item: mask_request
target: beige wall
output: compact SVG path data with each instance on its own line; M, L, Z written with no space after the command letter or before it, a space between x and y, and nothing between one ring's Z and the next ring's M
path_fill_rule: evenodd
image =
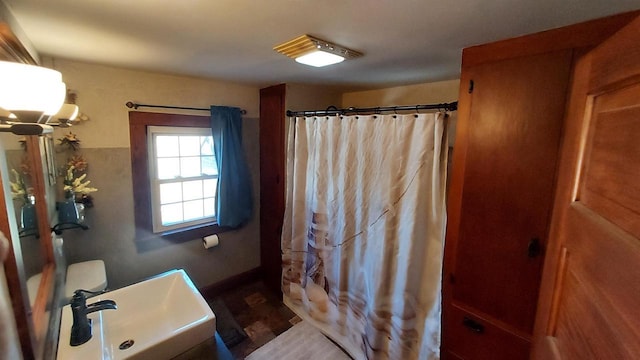
M81 140L81 152L89 162L88 178L99 191L93 194L95 207L86 211L88 231L76 230L67 231L63 234L68 263L102 258L106 265L109 288L118 288L173 268L184 268L198 287L206 286L259 266L259 126L258 122L259 88L234 83L131 70L58 59L45 58L44 65L60 70L68 88L78 92L77 105L91 119L68 129L56 128L54 135L55 140L72 130ZM141 103L208 108L209 104L235 106L248 110L248 114L243 117L243 141L253 182L255 215L246 226L238 230L220 234L221 245L205 251L199 239L180 243L167 242L152 250L141 250L136 246L134 220L128 120L129 109L124 106L128 100ZM63 168L66 155L59 153L58 166ZM153 109L140 109L144 111L160 111Z
M105 148L120 147L129 147L128 116L129 109L124 104L129 101L146 104L155 104L207 108L211 105L237 106L249 111L245 118L257 118L259 114L259 93L257 87L225 82L117 68L58 59L44 58L43 66L54 68L62 73L68 89L74 90L78 95L77 102L82 112L89 116L91 120L72 129L86 144L85 147ZM160 112L169 110L141 108L140 111L149 111ZM203 115L203 112L191 112L197 115ZM57 133L64 132L57 129Z
M69 129L56 128L53 138L58 139L69 131L75 132L82 141L81 151L90 163L88 178L99 191L94 194L95 207L87 211L87 224L92 228L87 231L76 230L64 232L65 248L69 263L101 258L105 261L110 288L118 288L160 272L174 268L185 268L199 288L259 266L259 88L235 83L132 70L59 59L44 58L44 65L61 71L68 88L78 93L77 104L90 119ZM129 142L127 101L151 104L161 104L207 108L210 104L236 106L247 110L248 114L244 117L243 144L247 153L254 189L254 217L243 229L221 234L221 246L205 251L198 239L177 244L168 243L153 250L143 251L136 247ZM459 81L451 81L403 86L374 90L343 93L337 88L311 85L287 84L286 108L292 110L325 109L328 105L362 107L422 104L457 100ZM63 168L66 155L59 153L58 166ZM144 111L160 111L152 108Z
M315 110L323 110L330 106L340 107L342 92L339 88L315 85L291 84L287 84L286 91L286 102L285 104L286 110L296 111ZM290 122L289 118L285 118L285 142L288 135Z
M460 80L452 80L436 82L393 87L373 90L352 92L344 93L342 97L342 107L346 108L351 107L371 107L384 106L415 105L454 102L458 100ZM448 139L450 148L454 146L457 120L457 112L452 112L449 120Z
M342 107L367 107L386 106L426 104L457 101L458 97L459 85L459 80L444 81L410 85L393 87L381 89L351 92L344 93L342 97Z
M315 85L291 84L287 84L286 95L286 106L287 110L297 111L302 110L323 110L332 105L339 107L341 106L342 91L339 88Z

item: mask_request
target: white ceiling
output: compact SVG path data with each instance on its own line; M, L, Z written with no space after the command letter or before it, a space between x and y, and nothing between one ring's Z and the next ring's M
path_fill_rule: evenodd
M5 0L19 23L40 54L123 67L236 81L264 86L283 82L338 85L353 88L369 88L452 79L459 77L461 50L466 47L557 27L640 8L640 0L330 0L164 0ZM325 68L314 68L299 64L273 51L273 46L306 33L363 52L363 57Z

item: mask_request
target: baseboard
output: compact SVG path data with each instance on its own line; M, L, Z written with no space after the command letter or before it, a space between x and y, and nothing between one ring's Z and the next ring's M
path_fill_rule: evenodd
M216 283L200 288L199 291L205 299L213 299L221 293L234 288L253 282L257 281L262 279L262 267L256 267L245 272L237 274Z

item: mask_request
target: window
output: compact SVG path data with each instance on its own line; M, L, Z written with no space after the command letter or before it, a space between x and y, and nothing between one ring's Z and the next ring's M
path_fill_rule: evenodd
M179 129L181 135L201 137L200 133L194 134L191 129L196 128L210 130L210 116L186 115L132 111L129 114L129 128L131 152L132 179L134 203L135 231L135 243L138 251L147 251L175 243L197 239L211 234L223 232L229 229L218 226L214 218L191 219L195 217L189 213L185 218L190 219L188 223L182 223L180 228L174 223L157 232L154 228L154 196L160 196L160 183L169 183L171 179L158 179L158 190L154 190L151 178L156 166L150 159L154 158L153 151L149 151L152 137L149 134L149 127L174 127ZM215 181L218 175L211 170L211 162L203 166L201 162L199 167L208 169L195 178L190 174L183 179L172 179L186 184L187 190L191 190L188 181ZM205 195L205 188L203 183L201 199L203 203L212 197L210 189ZM182 194L183 202L198 201L194 194ZM178 153L184 156L173 156L179 158L190 158L188 149L186 153ZM200 158L208 156L207 150L200 150ZM179 202L175 201L166 201L166 204ZM161 158L172 158L172 156L163 156ZM185 159L187 163L194 159ZM211 134L206 132L205 137ZM202 211L205 216L204 207Z
M147 126L147 135L149 159L151 197L152 203L153 232L158 233L215 221L215 200L218 170L213 151L213 140L210 128L151 126Z

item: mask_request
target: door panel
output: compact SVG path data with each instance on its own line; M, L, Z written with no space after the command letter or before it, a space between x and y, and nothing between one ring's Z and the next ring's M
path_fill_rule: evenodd
M640 236L640 222L636 221L640 210L640 142L637 136L640 132L640 106L637 102L637 96L640 92L640 85L635 85L606 93L595 98L594 112L595 116L592 120L589 151L585 156L585 164L582 177L582 184L579 195L579 199L582 203L610 221L636 236Z
M529 244L536 240L542 248L546 240L553 196L558 152L563 122L567 88L572 60L572 50L565 50L523 58L517 58L476 66L471 75L475 84L472 99L460 224L454 274L453 301L511 326L513 331L532 334L543 257L543 251L536 256L529 256Z
M635 344L640 337L639 327L633 325L637 320L637 312L640 307L640 299L635 292L628 292L628 286L632 284L640 284L640 272L632 271L621 272L618 264L640 264L640 251L634 238L576 201L570 208L566 223L566 239L564 243L568 250L566 272L561 292L556 330L556 339L566 359L627 359L638 358L640 354L631 349L627 349L627 344ZM592 241L595 237L599 241Z
M545 282L542 292L552 296L541 296L541 308L546 309L537 316L533 354L534 359L547 359L550 353L559 359L640 359L640 246L640 140L640 35L640 17L589 53L581 60L574 76L572 103L576 109L568 119L570 129L579 129L567 134L560 171L558 200L555 204L550 242L554 252L545 266L545 273L555 273L557 282ZM556 261L562 252L567 254L565 261ZM549 301L551 305L542 304Z
M514 335L513 333L503 330L503 328L472 313L466 311L454 305L450 307L449 313L447 317L447 328L450 333L449 338L449 345L451 349L455 349L455 355L463 359L488 360L511 360L526 359L530 348L529 340L521 336Z

